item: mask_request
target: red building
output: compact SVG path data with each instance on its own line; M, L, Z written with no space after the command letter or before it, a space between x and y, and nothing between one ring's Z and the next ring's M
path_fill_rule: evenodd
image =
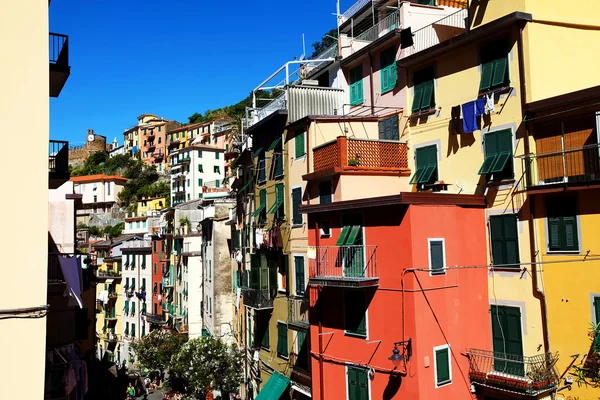
M152 237L152 315L148 315L151 324L157 327L163 325L165 321L163 316L162 303L162 281L164 273L169 267L167 244L165 238L156 233Z
M389 196L300 206L301 212L308 214L309 237L310 331L312 362L312 398L317 399L470 399L469 360L462 354L469 348L485 348L491 341L489 314L486 244L485 203L483 196L422 193L402 193ZM390 358L394 353L398 350L395 363Z

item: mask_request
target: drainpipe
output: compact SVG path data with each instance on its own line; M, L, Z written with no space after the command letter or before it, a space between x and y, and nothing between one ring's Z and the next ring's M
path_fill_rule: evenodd
M310 157L312 150L310 146L310 131L311 123L309 118L307 121L306 134L305 133L306 142L306 173L309 174L310 172ZM308 196L307 199L307 204L310 204L310 196ZM307 186L306 186L308 189L308 182L307 180ZM315 124L317 123L315 120Z
M543 339L545 352L550 352L550 346L547 317L546 299L544 292L540 290L537 274L538 274L538 266L536 262L537 253L536 249L535 228L533 218L535 208L531 197L529 197L529 215L528 219L529 237L530 255L532 262L532 287L533 295L540 303L540 307L542 326ZM524 149L526 154L530 154L529 141L529 135L528 122L525 118L525 113L524 106L527 100L527 92L525 74L525 65L523 51L523 27L520 27L517 43L518 49L519 72L521 99L521 110L524 121L525 134Z
M375 99L374 92L373 71L372 54L373 53L369 52L368 51L369 61L369 78L370 82L371 110L371 115L375 115L375 108L374 103Z

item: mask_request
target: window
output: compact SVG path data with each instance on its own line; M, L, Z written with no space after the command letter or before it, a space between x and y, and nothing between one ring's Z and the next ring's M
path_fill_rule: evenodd
M444 239L428 239L429 247L429 259L430 275L437 275L446 273L444 269L446 265L445 260L445 252Z
M283 174L283 150L282 146L281 135L274 140L268 150L273 150L272 165L272 171L275 178L281 177Z
M331 203L332 201L332 185L331 181L327 181L325 182L321 182L318 187L319 195L319 203L322 204Z
M135 308L136 304L135 301L132 301L131 304L131 314L134 315L135 315L136 307Z
M111 194L111 182L108 182L107 185L107 195L110 196Z
M297 333L297 359L296 366L308 371L309 353L308 341L306 340L307 332L299 331Z
M286 323L278 322L278 333L277 352L278 356L286 358L288 357L288 350L287 325Z
M130 288L132 292L133 291L134 291L136 287L136 278L132 278L132 284ZM134 256L134 260L135 262L135 258ZM134 265L134 263L131 264Z
M420 147L415 150L416 163L416 171L411 179L410 184L431 184L436 182L438 178L437 153L437 145L432 145L430 146Z
M94 195L93 198L93 202L96 203L97 201L97 195Z
M508 44L504 41L492 43L482 47L480 51L481 65L481 70L480 91L486 91L506 87L510 85L508 70Z
M305 136L306 132L303 130L298 134L296 135L294 139L295 153L295 158L297 159L302 157L305 156Z
M158 132L161 132L162 128L162 126L158 126Z
M262 148L260 148L254 156L258 156L257 168L258 170L258 183L262 183L266 181L266 165L265 154Z
M264 332L262 336L261 345L262 348L269 349L270 347L269 327L267 322Z
M396 85L397 81L396 53L396 48L397 47L393 46L385 50L380 53L380 70L381 90L381 94L386 92L394 89Z
M479 170L478 175L484 175L491 174L491 179L495 180L512 179L514 176L512 146L512 131L509 129L488 133L484 135L485 154L485 158L483 163Z
M432 66L413 73L413 78L414 94L412 108L412 113L417 113L435 108L434 83L434 70Z
M518 360L523 354L523 348L521 322L521 313L519 307L515 307L491 305L491 319L492 329L493 349L494 353L509 354L511 360ZM494 363L494 370L504 372L511 375L524 376L524 365L522 361L505 361L501 359L497 359Z
M131 336L135 337L136 335L136 327L135 323L132 323L131 326Z
M302 204L302 188L293 188L292 191L292 209L293 219L292 223L295 225L299 225L303 223L303 219L302 215L299 211L298 207Z
M348 400L365 400L369 399L368 376L367 370L363 368L353 367L349 366L347 369L347 380L348 396Z
M363 92L363 79L362 65L357 66L349 71L350 85L350 105L352 106L357 105L363 103L364 99Z
M136 221L136 228L139 229L140 227L140 221Z
M155 240L153 240L153 250L156 254L157 250L157 241Z
M272 207L268 210L270 214L275 214L275 218L283 218L284 214L283 206L284 198L284 183L278 183L275 188L276 190L276 200Z
M319 220L320 237L329 237L331 236L331 232L330 225L329 221L322 221L324 220L320 221Z
M187 193L187 200L190 200L191 196L191 194L189 193Z
M266 205L266 189L261 189L259 192L259 205L252 215L252 217L260 216L259 219L259 223L265 219L266 219L265 211Z
M189 189L190 185L190 180L188 177L187 182L187 186Z
M204 179L200 178L198 180L198 186L202 187L203 185L203 180Z
M159 137L158 138L158 144L161 144L162 140L161 139L163 138Z
M577 206L577 198L574 196L562 196L558 197L551 197L547 199L546 207L548 242L548 251L579 251L578 235Z
M141 337L144 337L145 335L145 325L142 325L141 330Z
M303 296L305 291L305 281L304 260L304 256L294 256L295 276L295 281L296 295Z
M367 337L367 317L366 313L367 309L365 296L364 292L360 292L346 291L344 295L344 324L346 333Z
M125 325L125 329L124 334L127 335L129 334L129 322L126 322Z
M219 160L220 156L220 153L219 152L215 152L215 159L218 160Z
M493 265L501 265L504 267L517 267L520 261L519 256L517 225L517 216L514 214L506 214L508 215L490 216L490 233L492 256L492 261Z
M451 372L451 368L450 349L448 345L443 345L434 348L435 368L435 387L443 386L452 382Z
M198 172L203 172L203 166L204 165L200 164L198 166Z
M198 158L202 158L202 150L197 150L197 156Z
M153 273L156 274L157 274L157 265L156 261L153 265Z

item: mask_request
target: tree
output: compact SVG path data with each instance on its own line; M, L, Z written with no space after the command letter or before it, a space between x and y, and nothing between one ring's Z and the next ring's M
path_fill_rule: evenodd
M183 345L187 340L187 336L179 334L173 331L159 329L152 331L144 337L136 340L132 343L132 347L141 365L153 371L160 371L161 375L168 369L171 364L173 356L177 354L181 349Z
M314 58L335 43L338 36L337 32L337 28L335 28L325 33L321 40L312 44L314 50L310 57L310 58Z
M114 238L120 235L124 229L125 225L124 221L116 225L112 226L108 225L104 227L103 231L104 235L108 235L110 238Z
M182 376L187 381L189 394L204 399L208 390L219 389L224 393L233 392L243 383L242 366L242 354L234 345L229 346L219 339L206 336L189 340L172 360L171 369Z

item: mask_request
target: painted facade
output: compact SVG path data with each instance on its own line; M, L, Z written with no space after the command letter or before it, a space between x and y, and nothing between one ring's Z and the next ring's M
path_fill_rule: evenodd
M118 176L111 176L99 174L98 175L80 176L76 176L69 178L74 184L75 194L81 194L83 205L77 212L78 222L86 222L91 214L109 212L112 207L117 203L118 196L128 179Z

